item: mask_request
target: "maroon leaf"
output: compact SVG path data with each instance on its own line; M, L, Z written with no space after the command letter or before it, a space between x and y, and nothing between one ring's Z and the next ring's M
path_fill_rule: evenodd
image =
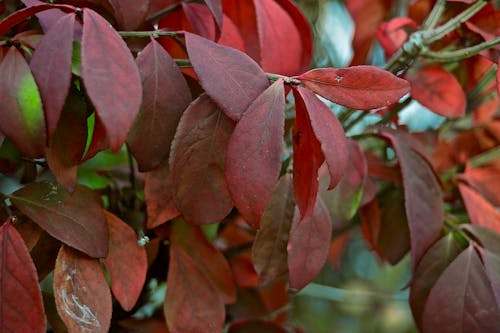
M173 181L175 202L177 207L187 221L194 224L205 224L216 223L229 214L233 206L232 201L224 175L224 163L228 142L234 127L233 122L221 112L205 93L191 104L182 116L173 143L170 157L171 175Z
M91 9L83 8L84 18L82 41L82 76L87 93L95 107L97 114L105 127L108 141L113 152L119 150L123 144L139 110L142 96L141 78L138 69L130 52L123 40L105 19Z
M324 68L314 69L296 77L303 82L307 88L333 102L353 109L368 110L390 105L399 101L399 99L409 92L409 83L405 80L397 77L389 72L383 70L373 66L352 66L354 67L336 69L332 68Z
M69 332L79 332L86 331L100 333L107 333L110 325L112 310L112 300L110 291L103 271L100 263L98 259L92 259L70 248L63 245L60 250L57 259L54 274L54 293L56 304L58 314L67 326Z
M271 321L267 321L254 319L252 320L245 320L238 322L232 324L229 328L229 333L257 333L255 332L264 333L284 333L289 332L276 323Z
M39 157L43 156L45 145L45 125L42 104L38 89L29 67L21 53L15 47L11 47L0 64L0 95L0 103L2 106L0 113L0 130L8 139L12 141L19 150L30 157Z
M120 27L124 30L130 31L135 30L145 21L147 14L149 10L149 1L121 0L109 0L109 2L112 7L114 11L114 15Z
M344 174L347 163L348 156L346 138L342 126L331 110L312 93L308 90L300 87L297 90L304 103L309 116L314 134L321 145L321 149L326 161L330 175L330 182L329 189L333 189L338 183Z
M33 74L39 88L43 103L49 141L54 133L70 87L72 62L73 42L73 33L75 21L75 14L71 13L65 15L58 20L44 36L38 44L33 55L30 65Z
M54 237L67 244L95 258L101 258L106 257L108 250L108 229L106 221L103 215L99 197L87 187L77 186L74 193L70 194L56 184L49 182L41 182L30 184L8 196L13 204L36 223Z
M484 268L478 255L472 245L459 255L446 269L430 292L425 307L422 320L423 326L423 332L433 332L437 330L444 333L453 332L498 332L500 328L500 311Z
M285 101L283 82L280 78L254 101L243 115L230 139L226 159L226 179L235 205L246 220L255 227L259 228L261 217L272 193L279 175L281 164L281 156L283 148L284 120Z
M466 105L466 97L462 88L456 78L452 74L440 67L427 67L416 72L415 74L408 77L411 84L411 94L414 99L432 111L445 117L452 118L457 118L465 115Z
M430 246L440 237L442 230L444 215L441 187L431 167L418 153L411 149L395 130L386 129L380 134L391 141L399 161L403 179L404 194L405 200L405 207L410 231L411 243L412 270L414 271L420 259Z
M287 244L295 208L293 194L292 183L290 175L286 174L279 180L266 208L262 218L261 227L257 233L252 248L252 256L255 269L259 276L259 281L260 285L266 285L287 272L288 268L287 263Z
M221 0L204 0L204 1L210 10L218 27L219 30L222 29L223 21L223 15L222 4Z
M27 248L21 236L8 220L0 228L0 297L2 305L0 308L0 331L5 332L38 332L42 333L46 331L45 317L41 292L38 282L37 273L34 265Z
M203 88L206 92L221 108L224 113L234 120L238 120L249 106L269 85L267 77L260 67L250 58L245 54L232 48L216 44L211 41L190 33L185 33L186 45L190 60Z
M195 332L204 333L221 332L224 324L225 316L225 308L220 294L214 287L210 281L183 248L175 243L170 246L170 260L167 283L168 287L164 304L164 310L167 323L171 332Z
M111 281L111 288L115 297L118 301L124 310L129 311L134 307L139 297L145 281L148 264L145 248L138 245L138 239L134 230L124 222L114 215L106 211L104 211L109 227L109 252L107 257L103 261L106 268L109 273Z
M152 40L144 49L136 59L141 76L143 89L142 108L128 136L128 143L132 153L137 160L140 171L148 171L158 167L161 162L169 156L171 143L174 137L177 125L182 113L191 101L191 94L184 78L173 60L157 41Z
M296 210L291 229L287 248L288 252L289 284L291 289L297 291L303 288L314 279L324 266L328 255L332 233L332 223L326 207L321 198L318 198L312 215L306 220L301 220L297 210Z
M473 189L463 184L459 184L459 189L469 216L471 223L492 229L498 233L500 233L500 214L494 206Z
M53 25L66 13L58 9L49 9L35 14L44 32L48 32ZM23 4L27 7L36 6L46 4L39 0L21 0Z

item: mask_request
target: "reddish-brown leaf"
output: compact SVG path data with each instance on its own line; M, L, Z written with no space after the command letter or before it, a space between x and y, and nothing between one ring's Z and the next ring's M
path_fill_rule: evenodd
M144 23L147 14L149 10L150 1L122 0L109 0L109 2L112 7L114 11L114 15L119 26L124 30L130 31L135 30L140 27L142 23Z
M54 183L48 182L39 182L30 184L8 196L13 204L36 223L54 237L67 244L95 258L101 258L106 257L108 250L108 229L99 198L92 190L82 186L77 186L74 193L70 194L63 188Z
M314 134L321 145L321 149L326 161L330 176L330 180L329 189L333 189L338 183L343 176L347 163L348 156L346 138L342 126L331 110L312 93L308 90L300 87L297 90L305 105L311 124Z
M487 275L475 248L471 244L447 267L430 292L424 309L422 321L423 325L423 333L440 331L444 333L467 332L483 332L492 333L500 331L500 311Z
M41 99L37 86L26 61L19 51L15 47L11 47L0 64L0 104L2 108L0 112L0 131L22 152L31 157L39 157L43 156L46 141L45 124Z
M166 325L165 320L159 319L125 319L119 321L119 326L127 329L127 332L134 333L170 333Z
M301 219L306 219L311 215L315 205L319 187L318 176L318 172L325 159L321 148L321 144L316 137L309 118L307 107L298 90L294 89L296 116L293 131L293 182L295 198L296 202L301 214Z
M17 218L15 227L21 236L29 251L33 249L40 239L43 231L40 227L28 219L24 215Z
M129 311L133 308L139 297L145 281L148 266L145 248L138 245L138 239L134 230L124 222L114 215L106 211L104 211L109 227L109 252L107 257L103 261L106 268L109 273L111 282L111 287L113 294L124 310Z
M125 141L129 130L133 123L140 107L142 96L142 90L140 74L128 47L123 40L105 19L91 9L83 8L84 18L82 41L82 76L86 91L96 109L97 114L105 127L108 142L113 152L119 150Z
M35 14L44 32L48 32L52 26L56 22L66 13L58 9L50 9L48 10L42 11ZM42 1L38 0L21 0L23 4L27 7L42 5L47 4Z
M478 193L473 189L464 184L460 184L459 189L469 216L471 223L492 229L498 233L500 233L500 214L494 206Z
M224 113L234 120L238 120L249 106L269 85L267 77L260 67L250 58L245 54L232 48L220 45L196 35L188 33L185 35L186 41L186 45L190 60L203 88L206 92L221 108Z
M465 115L466 103L465 93L457 80L452 74L440 67L427 67L418 71L414 74L408 77L411 84L411 94L413 98L433 112L448 118L457 118Z
M42 333L46 331L45 317L41 292L38 282L37 273L34 265L27 248L21 236L8 220L0 228L0 297L1 301L0 314L0 332L38 332Z
M261 217L273 191L281 169L281 156L283 149L284 120L285 102L283 80L280 79L259 96L250 106L236 126L233 134L230 139L226 157L226 179L234 202L243 217L255 228L259 228Z
M224 175L224 163L228 142L234 127L233 121L223 114L211 100L208 96L204 94L191 104L183 114L175 135L170 156L171 174L174 190L174 197L177 207L187 221L194 224L208 224L218 222L229 214L233 206L232 201Z
M258 231L252 247L252 256L255 269L259 276L259 285L265 285L284 274L288 271L287 260L287 245L295 207L293 195L292 180L289 174L285 174L277 184L262 217L261 227Z
M231 270L225 258L220 251L213 246L207 239L199 227L190 225L181 220L177 220L174 224L172 231L171 242L182 247L183 251L189 256L197 267L211 283L224 303L233 303L236 299L236 292L232 275Z
M90 332L103 333L108 332L110 324L112 311L112 297L102 268L98 259L92 259L68 247L63 245L60 250L57 259L54 274L54 293L56 304L58 314L67 326L69 332L82 332L86 331Z
M207 6L210 10L217 25L219 30L222 29L223 25L223 17L222 0L204 0Z
M460 175L470 186L480 193L483 197L489 201L495 206L500 206L500 195L498 191L500 187L500 169L493 167L482 167L480 168L467 168L464 174Z
M143 90L142 107L128 136L128 143L132 153L137 160L140 171L148 171L158 167L161 162L169 156L171 144L180 118L182 113L191 101L191 95L185 79L173 60L158 42L152 40L139 55L136 60L142 79Z
M73 44L73 33L75 21L75 14L71 13L65 15L58 20L44 36L38 44L34 52L30 65L32 71L36 82L39 88L43 103L49 142L56 129L70 86L71 76Z
M287 248L288 254L289 284L291 289L297 291L303 288L314 279L324 266L328 255L332 233L332 223L326 207L321 198L318 198L312 215L306 220L301 220L297 210L296 210L291 229Z
M377 67L371 66L355 66L347 68L324 68L314 69L296 77L305 84L307 88L333 102L341 105L355 109L366 110L387 106L398 102L400 98L409 92L410 86L407 81Z
M410 230L411 244L412 270L414 271L418 262L430 246L440 237L442 230L444 215L442 195L440 184L428 162L420 155L409 147L406 141L402 139L397 131L389 129L385 129L381 135L391 141L399 161L402 174L404 191L406 213Z
M220 294L214 287L210 280L180 245L174 243L170 245L170 259L167 283L168 287L164 304L164 310L167 323L171 332L193 332L206 333L221 332L224 324L225 316L225 312L224 303Z
M284 333L289 332L276 323L271 321L252 319L254 320L245 320L238 322L232 324L229 328L229 333L257 333L255 332L262 333Z

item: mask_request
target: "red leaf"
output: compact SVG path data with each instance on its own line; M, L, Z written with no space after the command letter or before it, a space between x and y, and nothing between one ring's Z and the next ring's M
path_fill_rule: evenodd
M255 269L259 276L259 285L266 285L287 272L287 244L295 208L293 194L292 183L290 175L286 174L279 181L270 199L262 218L261 227L257 233L252 248L252 256Z
M276 323L271 321L267 321L255 319L245 320L238 322L232 324L229 328L229 333L257 333L255 332L262 333L284 333L289 332Z
M56 129L57 124L70 88L72 62L73 42L73 33L75 21L75 13L65 15L58 20L44 36L38 44L33 55L30 66L40 91L44 108L49 142Z
M225 258L220 251L215 248L206 238L200 228L195 226L190 225L180 220L174 223L172 231L171 242L182 247L183 252L191 258L196 266L210 282L224 303L233 303L236 299L236 292L232 275L231 270Z
M300 87L297 90L305 105L311 124L314 134L321 145L321 149L325 158L330 176L330 182L329 189L333 189L338 183L344 174L347 163L348 154L347 149L347 145L343 128L331 110L312 93L308 90Z
M354 67L334 69L335 68L324 68L314 69L296 77L303 82L307 88L333 102L353 109L368 110L387 106L398 102L400 98L409 92L409 83L405 80L397 77L389 72L373 66L354 66Z
M438 280L430 292L424 311L422 320L423 326L423 332L441 332L445 333L466 332L498 332L500 328L500 311L484 268L478 255L472 245L459 255L447 268Z
M244 41L244 48L246 53L257 62L260 62L261 57L259 37L254 2L253 0L223 0L223 11L238 28Z
M226 179L235 204L245 220L256 228L259 228L261 217L272 193L279 175L281 164L281 156L283 149L284 119L285 104L283 80L279 79L253 102L237 124L233 134L230 139L226 157Z
M489 201L495 206L500 206L500 196L498 190L500 187L500 169L493 167L482 167L480 168L467 168L464 174L461 175L461 178L465 179L468 184L482 195L485 199Z
M49 9L35 14L44 32L48 32L53 25L66 13L58 9ZM39 0L21 0L23 4L27 7L31 7L40 5L44 5L45 3Z
M223 19L222 0L204 0L204 1L210 10L217 25L220 31L221 28L222 30L223 24Z
M300 94L299 90L294 89L294 94L296 114L293 130L293 183L296 202L301 214L301 219L306 219L311 215L314 208L318 192L319 183L318 180L318 172L320 167L324 161L324 156L321 149L321 145L314 133L305 103Z
M478 193L473 189L463 184L459 184L459 189L469 216L471 223L492 229L498 233L500 233L500 214L492 204L485 199Z
M15 47L11 47L0 64L0 95L0 104L3 108L0 112L0 131L10 140L11 140L20 151L29 156L34 158L43 156L46 141L45 136L45 125L42 104L38 89L29 67L21 53Z
M465 115L466 105L466 99L464 91L455 77L450 73L440 67L427 67L408 77L411 84L411 94L414 99L432 111L445 117L452 118L457 118Z
M63 245L60 250L57 259L54 274L54 293L57 309L59 315L66 325L69 332L76 332L87 331L99 333L104 333L108 331L110 325L112 310L112 299L106 279L100 263L98 259L91 259L70 248Z
M388 22L384 22L380 24L377 30L377 36L379 41L385 52L386 58L387 59L395 53L401 48L408 38L408 32L402 29L406 27L413 28L413 30L417 30L418 26L414 20L410 18L406 17L396 17Z
M328 254L332 233L332 223L326 207L322 200L319 197L313 212L309 219L301 221L297 210L296 210L291 229L287 248L288 252L289 283L292 290L297 291L303 288L317 276L325 264Z
M145 183L144 192L147 209L147 228L151 229L156 227L167 221L177 217L180 213L175 206L173 198L174 192L172 176L170 176L168 160L165 160L159 167L145 175Z
M451 233L434 244L426 253L423 257L416 270L411 283L410 296L409 300L412 312L418 327L422 329L423 324L422 319L424 308L430 292L443 272L449 265L459 254L462 250L455 240Z
M59 9L65 12L74 13L76 9L75 7L69 5L59 4L48 4L44 3L46 4L42 4L21 9L16 11L7 17L0 21L0 36L4 36L12 27L20 23L31 16L43 11L53 9Z
M178 244L174 243L170 245L170 259L167 283L168 287L164 304L164 310L167 323L171 332L195 332L204 333L221 332L224 324L225 316L225 308L220 294L214 287L210 281L188 254Z
M203 88L207 93L221 108L224 113L234 120L238 120L249 106L268 86L268 80L265 74L259 66L250 58L245 54L239 51L226 46L218 45L208 40L188 32L185 36L186 40L186 45L190 60Z
M187 221L194 224L208 224L218 222L229 214L233 206L232 201L224 175L224 163L228 142L234 127L233 122L221 112L205 93L191 104L182 116L173 143L170 157L171 173L174 189L174 199L179 210Z
M21 236L8 220L0 228L0 297L2 305L0 309L0 331L5 332L38 332L42 333L46 331L45 317L41 292L38 282L37 273L34 265L27 248Z
M123 0L109 0L109 3L112 7L114 11L114 15L118 24L123 30L132 31L138 29L145 20L147 14L149 10L149 1Z
M139 55L136 61L142 78L143 93L142 108L128 136L128 143L132 153L137 160L140 171L148 171L157 167L170 153L170 147L179 121L182 113L191 101L191 95L184 77L169 54L163 49L159 43L153 40L144 49Z
M106 211L104 211L109 227L109 252L107 257L103 261L106 268L109 273L111 281L111 288L115 297L118 301L124 310L129 311L134 307L139 297L145 281L148 264L145 248L138 245L138 239L134 230L124 222L114 215Z
M142 90L140 74L132 56L126 44L105 19L91 9L83 8L84 18L82 41L82 76L86 90L96 109L97 114L105 126L108 141L113 152L119 150L123 144L139 110L142 96Z
M441 186L431 167L420 155L410 148L395 130L386 129L380 134L391 141L399 161L403 179L404 192L406 213L410 230L411 242L412 271L414 271L418 262L430 246L440 237L442 230L444 215Z
M58 185L48 182L41 182L30 184L8 196L13 204L36 223L54 237L92 257L99 258L107 257L108 249L108 228L102 212L101 204L98 196L88 188L81 186L76 187L75 192L71 195Z

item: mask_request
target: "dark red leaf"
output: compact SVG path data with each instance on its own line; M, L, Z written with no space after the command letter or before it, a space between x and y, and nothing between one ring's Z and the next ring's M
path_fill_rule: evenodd
M224 303L220 294L214 287L209 279L180 245L174 243L170 245L170 258L167 285L168 285L164 305L164 310L167 323L171 332L193 332L206 333L221 332L224 324L225 316L225 312Z
M237 124L229 143L226 159L226 179L235 205L245 219L256 228L259 228L261 217L274 189L281 167L281 157L283 149L284 120L285 102L283 80L279 79L253 102Z
M500 233L500 214L494 206L473 189L463 184L459 184L459 189L469 216L471 223L492 229L498 233Z
M423 325L423 332L441 332L445 333L466 332L485 332L492 333L500 331L500 310L484 268L477 253L472 245L465 250L447 267L430 292L424 309L422 321Z
M44 32L48 32L52 26L56 22L66 13L58 9L49 9L35 14ZM31 7L40 5L44 5L45 3L39 0L21 0L23 4L27 7Z
M99 197L91 190L82 186L77 186L74 193L70 194L63 188L54 183L48 182L41 182L30 184L8 196L13 204L36 223L50 234L61 241L95 258L101 258L106 257L108 250L108 227L103 214Z
M51 236L46 232L43 231L36 245L31 251L31 255L37 271L38 275L38 280L41 281L49 274L54 270L57 255L61 246L61 242Z
M246 320L234 323L229 327L229 333L257 333L255 332L262 333L284 333L289 332L276 323L271 321L267 321L254 319L252 320Z
M127 329L127 332L134 333L170 333L166 325L165 320L159 319L134 319L128 318L130 319L119 320L119 326Z
M341 105L355 109L366 110L387 106L398 102L400 98L409 92L410 86L407 81L377 67L371 66L352 66L354 67L336 69L332 68L324 68L314 69L296 77L305 84L307 88L333 102Z
M401 138L396 130L386 129L380 134L384 137L391 141L399 161L403 179L404 194L405 200L405 207L410 231L411 243L412 270L414 271L418 262L427 250L440 236L442 231L444 215L442 195L440 184L433 171L430 165Z
M161 162L169 156L171 144L180 118L182 113L191 101L191 95L185 79L173 60L157 41L152 40L139 55L136 60L141 75L143 90L142 107L128 136L128 143L132 153L137 160L140 171L148 171L158 167Z
M30 65L32 71L36 82L39 88L43 103L49 141L54 133L67 96L70 88L72 61L73 43L73 33L75 21L75 13L65 15L58 20L44 36L38 44L33 55Z
M107 257L103 261L106 268L110 276L112 292L124 310L129 311L134 307L139 297L145 281L148 264L145 248L138 245L138 238L134 230L124 222L114 215L106 211L104 211L109 227L109 252Z
M289 285L292 290L297 291L303 288L317 276L323 267L327 259L332 233L332 223L326 207L321 198L318 198L312 215L306 220L301 220L297 210L296 210L291 229L287 247L288 253Z
M204 0L204 1L210 10L217 25L219 30L222 29L223 25L223 15L222 4L222 0Z
M123 0L109 0L109 2L112 7L114 11L114 15L119 26L124 30L130 31L135 30L140 27L142 23L144 23L147 14L149 10L149 1Z
M347 163L348 154L347 149L347 145L344 132L342 126L331 110L312 93L308 90L300 87L297 90L305 105L311 124L314 134L321 145L321 149L326 161L330 176L330 182L329 189L333 189L338 183L344 174Z
M110 325L112 310L112 300L110 291L102 268L98 259L92 259L68 247L63 245L60 250L57 259L54 274L54 293L57 309L59 315L66 325L69 332L78 332L87 331L99 333L104 333L108 331Z
M207 95L203 94L194 102L190 106L183 114L175 135L170 156L171 174L174 190L174 197L177 207L187 221L194 224L208 224L218 222L229 214L233 206L232 201L224 175L224 162L228 143L234 127L233 121L222 113Z
M65 12L70 13L75 12L76 8L72 6L68 5L60 4L51 4L45 3L39 5L27 7L16 11L9 16L0 21L0 36L4 36L12 27L20 23L31 16L43 11L53 9L59 9Z
M259 285L266 285L287 272L288 271L287 260L287 244L295 208L293 195L292 180L288 173L279 180L266 208L262 218L261 227L257 233L252 248L252 256L255 269L259 276Z
M199 227L190 225L181 220L177 220L174 224L172 231L171 242L182 248L183 252L191 258L198 270L200 270L213 286L224 303L233 303L236 299L236 292L232 275L231 270L225 258L220 251L213 246L207 239Z
M108 141L113 152L119 150L123 144L139 110L142 97L142 90L140 74L128 47L123 40L105 19L91 9L83 8L84 18L82 41L82 76L86 90L96 109L97 114L105 127Z
M5 332L38 332L42 333L46 331L45 317L41 292L38 282L37 273L34 265L27 248L21 236L8 220L0 228L0 297L2 305L0 309L0 331Z
M450 73L440 67L427 67L418 71L414 74L408 77L411 84L411 94L414 99L432 111L445 117L452 118L457 118L465 115L466 105L466 99L464 91L455 77Z
M25 244L29 251L33 249L40 239L43 232L43 230L24 216L17 217L17 218L15 227L23 239Z
M190 60L203 88L207 93L221 108L224 113L234 120L238 120L249 106L269 85L267 77L260 67L250 58L245 54L232 48L216 44L213 42L188 32L185 36L186 40L186 45Z
M2 105L2 109L0 113L0 131L22 152L31 157L39 157L43 156L46 141L45 124L41 98L36 84L29 67L21 53L15 47L11 47L0 64L0 95L0 105Z

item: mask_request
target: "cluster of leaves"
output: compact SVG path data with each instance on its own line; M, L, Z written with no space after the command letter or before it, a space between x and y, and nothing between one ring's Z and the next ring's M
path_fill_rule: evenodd
M497 72L500 12L488 1L412 1L405 17L390 18L398 0L346 0L355 24L353 67L308 69L312 54L312 34L307 20L291 0L210 0L195 2L164 0L123 1L73 0L54 5L36 0L6 1L1 5L0 40L0 169L3 177L24 184L13 192L1 194L0 229L0 328L11 332L45 332L47 319L52 330L106 332L112 327L149 332L302 332L286 320L291 294L305 287L319 273L327 260L337 261L352 230L359 225L369 246L382 260L396 264L410 251L412 276L410 302L417 326L424 332L498 332L500 328L500 200L497 193L500 171L498 143L500 136L498 85L493 81ZM413 99L448 120L439 132L409 133L397 116ZM148 300L147 283L166 280L167 288L162 312L141 320L131 318ZM128 153L128 167L92 164L108 149L115 154ZM380 116L377 124L350 138L343 133L369 114ZM367 65L376 38L387 56L386 70ZM79 170L88 169L106 177L105 185L87 183ZM337 118L324 101L345 107ZM38 281L51 285L42 293Z

